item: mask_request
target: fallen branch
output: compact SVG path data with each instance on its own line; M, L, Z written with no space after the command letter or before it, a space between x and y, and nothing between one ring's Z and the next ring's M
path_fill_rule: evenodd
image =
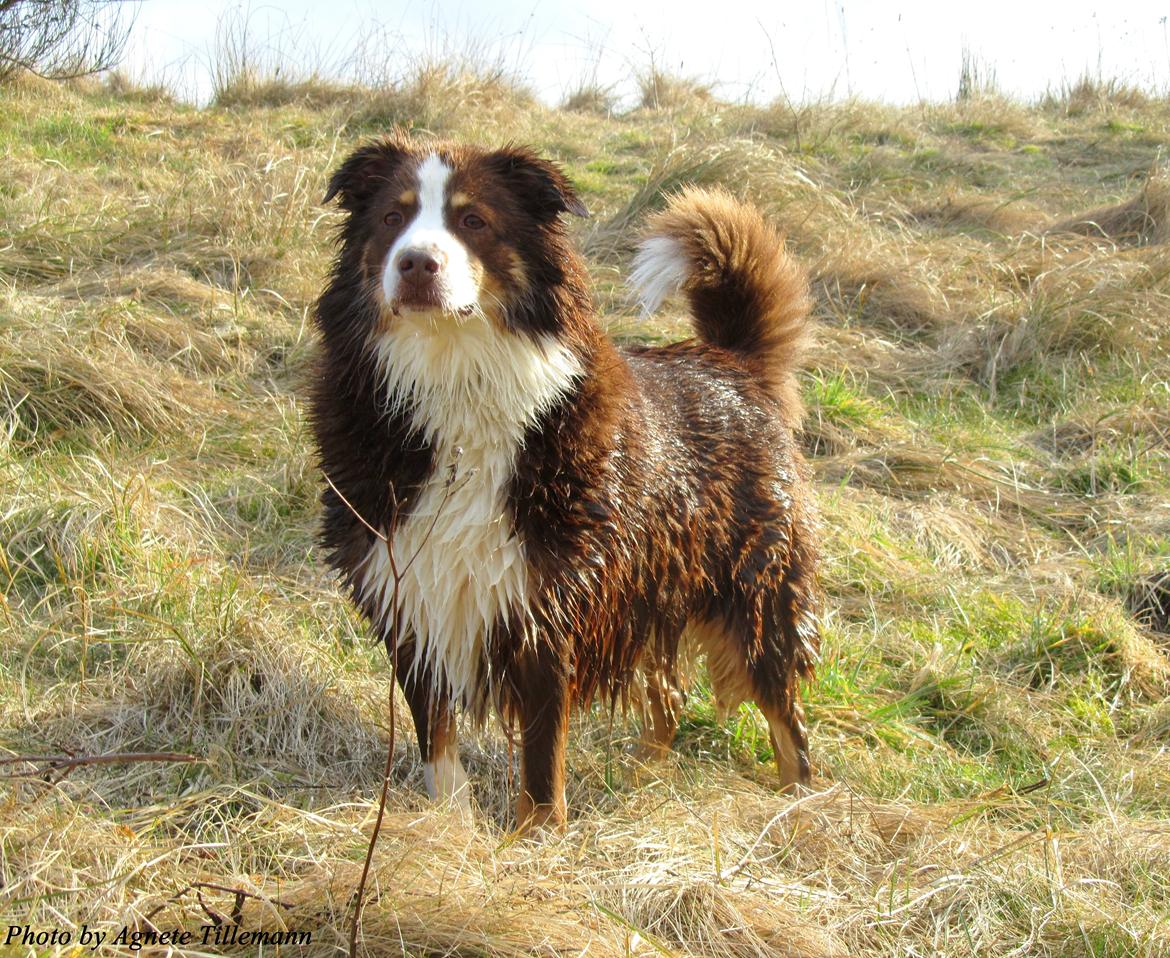
M229 920L206 904L202 897L202 889L230 894L234 896L234 902L230 922L238 927L241 923L244 904L248 898L281 908L292 909L293 905L265 895L236 887L205 881L196 881L190 883L147 913L142 920L155 929L152 919L162 910L178 901L190 891L194 891L201 908L215 926L219 926Z
M60 782L75 769L82 766L124 764L144 762L201 763L207 761L203 757L187 753L167 752L126 752L101 755L31 755L0 758L0 766L22 764L39 766L32 770L0 773L0 778L17 779L39 779L51 783ZM55 782L52 776L56 773L60 773Z

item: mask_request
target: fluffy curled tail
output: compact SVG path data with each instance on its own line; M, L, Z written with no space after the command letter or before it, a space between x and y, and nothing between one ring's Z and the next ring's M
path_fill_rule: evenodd
M803 412L795 376L808 334L810 301L807 274L786 251L782 239L754 207L741 202L725 191L689 188L674 196L663 211L652 215L634 262L630 280L648 313L656 310L666 296L679 289L687 294L696 332L702 340L733 353L780 399L788 425L798 426Z

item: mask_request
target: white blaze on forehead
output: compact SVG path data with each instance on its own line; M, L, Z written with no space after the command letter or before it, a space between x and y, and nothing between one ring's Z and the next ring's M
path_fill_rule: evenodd
M447 202L447 188L453 169L437 154L429 154L418 167L416 174L417 211L388 253L383 267L382 288L386 302L393 304L398 298L400 279L398 262L404 251L413 250L434 254L443 265L438 278L439 290L444 306L451 311L465 309L476 304L478 297L478 283L472 269L468 250L447 226L444 215Z
M429 154L418 169L418 194L421 219L429 215L437 215L439 225L442 225L442 212L445 204L446 186L452 172L452 168L436 154Z

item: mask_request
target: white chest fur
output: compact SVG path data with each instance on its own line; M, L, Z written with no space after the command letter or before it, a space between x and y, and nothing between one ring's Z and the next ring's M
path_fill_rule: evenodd
M506 494L526 428L570 389L582 370L575 355L552 337L541 341L501 332L479 315L461 321L410 314L398 318L376 345L385 380L387 403L411 410L417 427L435 449L435 469L390 543L377 541L366 558L364 589L379 605L388 624L393 618L394 576L388 552L391 547L399 578L397 600L401 635L415 637L415 660L400 666L417 669L424 662L430 665L440 692L452 695L455 701L475 702L483 691L475 686L486 673L485 634L503 612L525 613L528 594L528 572L523 547L507 509Z

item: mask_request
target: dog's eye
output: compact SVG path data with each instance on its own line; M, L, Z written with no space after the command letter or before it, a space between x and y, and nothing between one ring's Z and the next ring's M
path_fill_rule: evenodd
M383 221L388 226L395 227L401 225L403 221L403 214L399 211L393 210L385 214Z
M483 228L487 225L482 218L473 213L467 213L462 220L462 225L469 230L478 230Z

